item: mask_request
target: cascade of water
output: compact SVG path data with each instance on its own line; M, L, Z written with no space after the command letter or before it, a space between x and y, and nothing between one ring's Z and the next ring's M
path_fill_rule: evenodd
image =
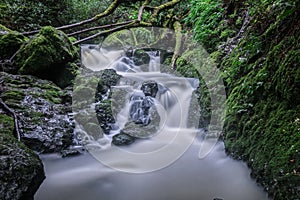
M158 51L150 51L149 53L148 51L148 55L150 56L149 68L149 72L160 72L160 60L161 62L160 52Z

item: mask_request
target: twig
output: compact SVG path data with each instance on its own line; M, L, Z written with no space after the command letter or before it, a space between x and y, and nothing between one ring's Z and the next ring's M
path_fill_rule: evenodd
M19 140L17 141L21 141L21 135L19 129L17 116L15 112L5 104L1 98L0 99L0 104L9 114L13 116L14 120L14 125L16 137Z

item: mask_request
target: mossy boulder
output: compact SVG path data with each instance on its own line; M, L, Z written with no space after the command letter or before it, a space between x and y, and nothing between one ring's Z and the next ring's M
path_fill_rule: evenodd
M71 64L73 62L78 58L78 49L74 47L69 39L63 32L59 31L52 27L47 26L42 28L39 33L26 44L22 46L16 57L15 63L19 68L19 74L28 74L36 76L40 78L50 80L57 84L57 85L61 87L65 87L70 84L72 80L76 75L77 65Z
M38 156L21 142L17 141L13 134L14 134L14 123L13 118L6 115L0 110L0 175L0 199L5 200L9 200L32 199L35 193L44 179L45 177L43 169L43 165L41 161Z

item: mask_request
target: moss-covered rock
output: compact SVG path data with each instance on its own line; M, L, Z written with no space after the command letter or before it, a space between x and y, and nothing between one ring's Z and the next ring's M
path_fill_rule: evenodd
M0 161L0 199L6 200L33 199L34 194L44 179L45 177L43 169L43 165L41 161L37 155L22 143L18 141L13 135L14 129L14 122L12 118L4 114L2 110L0 110Z
M37 35L33 38L25 45L23 45L17 55L15 60L16 64L19 68L19 74L28 74L52 81L61 87L64 87L70 84L72 80L76 75L77 65L69 64L78 58L78 50L72 44L67 36L63 32L59 31L52 27L43 27Z
M20 118L19 123L20 131L22 135L22 141L30 148L39 152L58 152L69 147L72 143L73 133L73 122L71 117L66 114L71 110L70 107L71 102L65 102L65 92L50 81L37 79L36 77L28 75L14 75L3 72L0 72L0 98L12 109L13 109Z

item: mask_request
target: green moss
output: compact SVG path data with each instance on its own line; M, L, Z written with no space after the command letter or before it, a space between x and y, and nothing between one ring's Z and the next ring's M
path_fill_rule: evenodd
M11 30L1 25L0 26L0 60L5 59L10 59L13 55L13 54L17 52L17 51L21 46L23 44L28 41L28 38L17 32Z
M14 123L13 118L3 114L0 114L0 122L1 130L1 134L2 138L1 136L2 142L4 139L4 134L7 135L12 135L14 128Z
M25 95L23 91L15 90L9 90L11 91L7 91L1 94L1 97L4 101L7 100L13 99L18 101L22 101L24 99Z
M270 195L279 200L288 199L300 199L299 183L300 171L300 157L299 153L300 129L299 125L300 111L300 76L299 59L300 55L299 6L299 2L290 0L286 1L278 0L274 1L268 0L259 2L235 1L222 5L224 20L218 20L217 12L212 15L214 5L203 6L210 1L202 0L194 0L194 5L187 20L193 23L193 31L197 39L214 52L211 56L218 63L225 81L228 98L224 130L225 136L226 151L236 158L245 160L253 170L252 174L268 191ZM208 12L214 17L213 21L206 17ZM209 40L214 35L215 39ZM200 10L204 12L194 12Z
M70 84L75 75L77 69L78 69L77 65L68 64L78 58L78 51L72 44L68 38L63 32L59 31L52 27L44 27L30 42L22 47L18 53L16 57L16 65L20 67L19 73L24 74L29 74L37 76L46 79L51 80L61 87L64 87Z

